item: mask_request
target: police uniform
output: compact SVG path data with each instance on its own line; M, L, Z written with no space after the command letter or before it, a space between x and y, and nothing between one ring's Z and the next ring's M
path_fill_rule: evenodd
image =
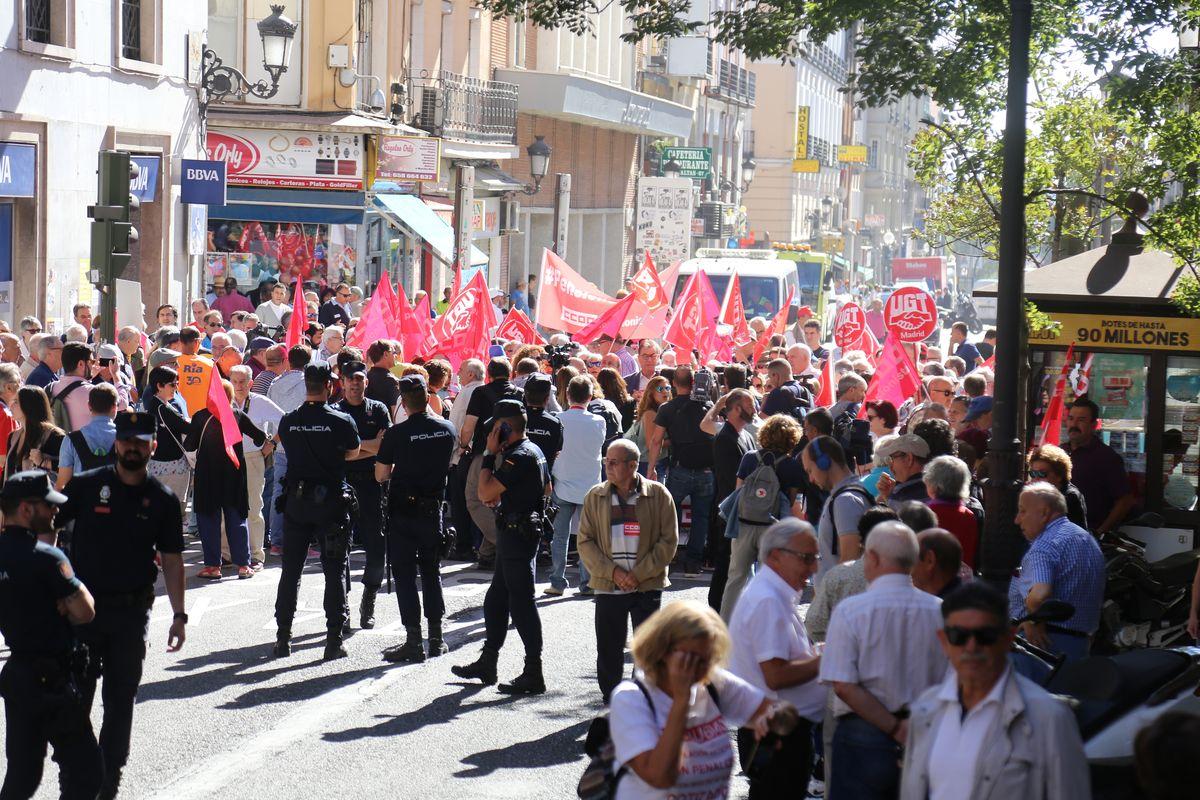
M546 460L538 447L525 437L503 447L500 454L486 456L483 468L505 487L496 510L497 538L497 560L492 582L484 598L485 642L480 660L465 667L455 667L451 670L461 677L479 677L486 683L494 682L496 658L506 638L510 618L525 646L525 670L518 679L498 688L505 693L537 693L545 690L541 669L542 629L534 598L534 559L541 540L545 491L549 478ZM509 418L524 416L524 409L519 400L505 399L497 403L488 425L499 424Z
M346 462L346 477L357 498L359 513L355 525L356 537L366 552L366 564L362 579L364 591L360 607L360 625L364 628L374 628L375 598L384 576L384 533L382 529L382 490L374 475L375 457L368 457ZM363 401L356 405L344 398L332 407L348 415L354 422L361 441L373 440L390 426L389 412L384 404L364 396ZM344 376L358 372L366 373L366 366L360 362L351 362L343 372Z
M301 576L310 543L317 542L325 578L324 603L327 627L326 659L346 655L341 646L344 625L348 624L347 592L343 579L349 548L350 513L344 454L361 446L357 428L351 417L331 407L323 400L306 400L299 408L282 416L279 435L288 463L286 492L283 497L284 537L281 574L276 603L277 639L275 655L290 655L290 638ZM326 364L309 364L305 369L305 381L330 380L330 372Z
M0 632L11 652L0 675L0 694L4 699L6 726L6 773L0 797L32 798L41 780L47 744L52 745L58 766L61 797L95 799L102 785L103 764L88 712L81 698L78 683L82 671L73 626L57 609L57 603L79 592L83 586L63 552L38 540L33 530L9 524L0 533ZM53 490L48 474L37 470L12 474L0 492L5 499L32 498L60 504L67 498Z
M548 471L553 474L554 459L563 447L563 426L557 414L548 411L543 407L538 408L530 407L526 398L526 412L527 416L526 437L539 448L546 460ZM536 373L530 376L524 387L527 394L536 388L541 388L543 383L547 389L552 387L552 380L544 373Z
M147 475L139 485L128 485L120 480L115 464L77 474L64 488L67 498L58 517L60 525L74 522L68 551L76 572L95 597L96 619L78 629L79 638L89 647L90 667L80 686L86 709L92 708L98 677L103 677L101 689L104 711L99 740L105 763L105 797L114 796L129 753L134 705L143 670L150 614L159 570L155 557L160 553L181 554L184 547L182 516L178 499L158 478ZM117 440L136 438L153 441L156 423L150 414L124 411L115 418Z
M442 417L423 412L414 414L385 433L378 457L378 463L392 468L388 496L389 512L387 544L401 618L409 640L405 644L385 650L384 657L390 661L421 661L425 657L421 634L421 600L416 589L416 577L420 573L425 616L429 624L429 656L438 656L448 651L441 635L444 606L439 571L442 546L442 506L451 460L456 447L457 433L453 424ZM424 387L424 380L419 376L407 376L400 381L402 393Z

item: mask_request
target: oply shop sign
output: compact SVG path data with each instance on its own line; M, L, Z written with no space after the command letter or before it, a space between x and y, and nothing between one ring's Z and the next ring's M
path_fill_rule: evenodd
M276 131L243 129L236 131L209 131L206 140L206 148L210 159L226 163L230 185L288 188L359 190L362 186L362 136L358 134L298 131Z
M904 287L891 294L888 299L884 309L885 324L889 332L899 340L905 342L921 342L934 332L938 323L938 313L934 299L930 294L914 287Z

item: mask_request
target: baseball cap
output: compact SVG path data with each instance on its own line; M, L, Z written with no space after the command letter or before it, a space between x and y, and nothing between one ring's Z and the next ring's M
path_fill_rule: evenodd
M885 459L900 453L908 453L920 458L927 458L930 452L928 443L921 437L914 434L902 434L884 442L877 447L875 455Z
M304 377L305 381L321 381L328 382L333 378L328 364L324 362L313 362L305 366L304 373Z
M975 420L984 414L992 412L994 401L991 396L983 396L972 399L966 415L964 421L970 422Z
M501 297L505 296L505 292L499 288L495 288L490 291L489 297L493 299L497 297Z
M277 343L269 337L259 336L252 339L247 346L246 351L250 353L268 349L274 346Z
M341 376L345 378L360 374L365 376L368 370L366 365L361 361L355 360L347 363L341 367L340 372Z
M103 343L98 346L96 353L96 358L100 360L107 360L112 359L123 363L124 359L123 354L116 345L109 343Z
M117 414L114 421L116 430L116 439L120 440L135 439L140 439L144 441L153 441L155 434L155 422L152 415L142 412L132 412L126 411Z
M519 417L524 418L526 417L524 406L521 401L515 399L507 398L497 402L493 410L492 416L485 424L490 425L499 420L508 418Z
M67 501L67 497L55 490L48 473L40 470L27 470L15 474L9 477L0 490L0 498L8 500L39 499L51 503L61 505Z
M552 386L553 382L549 375L539 372L531 373L526 381L525 386L526 389L533 388L544 384L547 386Z
M169 348L160 348L153 351L150 355L148 363L151 369L168 363L178 358L182 353Z

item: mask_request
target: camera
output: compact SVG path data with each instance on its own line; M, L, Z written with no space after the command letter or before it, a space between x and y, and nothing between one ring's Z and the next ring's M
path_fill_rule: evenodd
M564 345L556 346L548 345L544 347L545 353L545 357L548 361L552 369L557 370L562 368L568 366L572 351L570 345Z
M707 368L702 368L695 373L691 395L692 399L701 402L711 402L715 383L715 378L714 373Z

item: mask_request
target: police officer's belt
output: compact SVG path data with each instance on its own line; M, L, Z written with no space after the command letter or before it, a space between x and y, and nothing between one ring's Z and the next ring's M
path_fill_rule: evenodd
M289 491L290 496L306 499L311 499L322 502L328 499L343 498L343 487L341 483L335 484L328 481L311 479L303 479L290 486Z
M515 512L501 513L497 514L499 527L504 530L532 539L541 538L543 526L543 519L540 511L531 511L529 512Z
M400 488L392 488L389 493L389 499L392 507L395 511L412 515L431 516L435 515L440 511L441 503L441 493L434 495L425 494Z

